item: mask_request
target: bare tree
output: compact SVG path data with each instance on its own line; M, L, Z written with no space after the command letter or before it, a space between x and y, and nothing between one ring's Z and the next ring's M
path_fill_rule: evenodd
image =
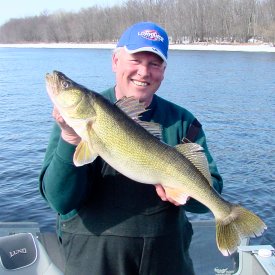
M18 19L13 19L0 26L0 43L58 42L75 42L80 43L103 42L112 42L116 41L123 30L133 23L140 21L153 21L164 27L168 32L170 41L174 43L193 42L226 42L248 42L252 38L275 44L275 0L127 0L122 5L118 5L111 7L104 7L94 6L81 10L77 13L59 11L51 14L44 10L39 16L29 17Z

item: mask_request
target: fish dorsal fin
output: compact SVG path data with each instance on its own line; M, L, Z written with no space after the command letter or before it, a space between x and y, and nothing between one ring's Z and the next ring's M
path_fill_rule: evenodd
M141 114L149 110L144 107L144 104L139 102L140 101L133 97L123 97L115 103L117 107L118 107L128 116L145 129L150 133L157 138L161 140L162 138L162 128L160 124L152 122L141 121L139 118Z
M134 120L138 119L142 113L146 112L147 111L143 103L140 103L139 100L133 97L123 97L114 104L121 109L124 112L131 118Z
M75 151L73 159L75 166L82 166L86 164L91 163L97 158L98 154L93 153L90 148L88 142L82 140L78 145Z
M208 163L207 159L204 152L204 148L198 144L194 143L183 143L185 144L180 144L175 146L176 149L184 156L195 165L195 166L203 175L206 178L210 185L212 185L212 181Z
M162 139L162 129L161 125L157 123L151 122L142 121L137 119L138 120L133 120L135 121L150 133L154 136L160 140Z

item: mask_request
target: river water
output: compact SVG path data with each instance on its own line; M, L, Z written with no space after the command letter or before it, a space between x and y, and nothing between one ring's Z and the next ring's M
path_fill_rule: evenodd
M165 79L158 94L190 110L201 122L206 133L210 150L224 179L224 187L223 196L232 202L239 203L255 212L264 220L268 227L265 237L275 247L275 145L275 53L218 52L210 51L180 51L172 50L170 54ZM60 70L79 83L99 92L113 85L114 77L111 68L111 50L99 49L62 49L0 48L0 143L1 147L0 160L0 221L34 221L40 224L42 231L54 229L56 215L47 205L38 192L38 178L53 121L51 115L52 105L46 93L44 77L46 72ZM207 219L212 218L211 214L190 216L194 219Z

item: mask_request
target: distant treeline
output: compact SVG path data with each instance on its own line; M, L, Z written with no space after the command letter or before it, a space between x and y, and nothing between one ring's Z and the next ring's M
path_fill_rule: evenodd
M128 0L123 4L110 7L104 7L94 6L83 9L76 13L59 11L51 14L45 11L38 16L29 17L17 19L11 19L0 27L0 43L51 43L70 42L79 43L112 42L117 41L123 30L133 23L140 21L153 21L164 27L167 31L172 43L180 43L209 42L213 43L232 42L238 42L242 43L250 41L252 39L275 44L275 0Z

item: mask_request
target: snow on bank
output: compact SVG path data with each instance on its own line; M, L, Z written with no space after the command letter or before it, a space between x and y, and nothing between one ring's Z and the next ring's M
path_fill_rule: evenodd
M23 44L0 44L0 48L62 48L74 48L100 49L114 49L116 45L117 44L110 44L112 43L107 44L97 43L86 44L74 43L30 43L26 44L22 43Z
M223 45L211 44L170 44L169 47L170 50L197 50L201 51L205 50L208 51L232 51L237 52L235 51L244 52L275 52L275 48L267 44L254 45L254 44ZM99 49L114 49L116 45L114 44L108 44L96 43L88 44L66 43L39 43L35 44L0 44L0 48L76 48Z
M250 45L245 44L241 45L242 44L234 45L228 45L208 44L202 45L196 44L190 45L192 44L180 45L175 44L169 46L169 49L180 50L197 50L222 51L226 51L247 52L274 52L275 54L275 47L265 44L258 45L254 45L248 44Z

